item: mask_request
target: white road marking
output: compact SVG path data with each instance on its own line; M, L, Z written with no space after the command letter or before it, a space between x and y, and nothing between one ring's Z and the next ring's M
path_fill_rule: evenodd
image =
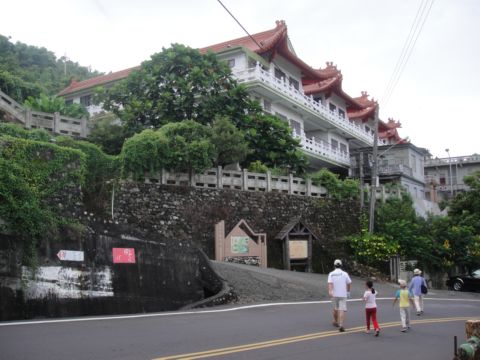
M109 320L117 320L154 317L173 316L196 314L204 314L229 312L248 309L268 307L298 305L323 304L331 304L331 300L323 300L319 301L284 302L275 303L257 304L241 306L223 309L201 310L156 313L113 316L78 318L58 319L48 320L20 321L0 323L0 327L5 326L36 325L45 324L79 322ZM480 302L480 299L447 298L427 298L424 300L439 301L474 302ZM357 299L349 299L348 302L363 302L362 298ZM383 298L378 298L375 300L393 300L393 297L385 297Z

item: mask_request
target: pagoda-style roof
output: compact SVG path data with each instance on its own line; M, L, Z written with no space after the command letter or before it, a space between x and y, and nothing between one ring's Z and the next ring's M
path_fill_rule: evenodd
M379 122L378 134L380 139L388 140L390 143L405 144L409 142L405 139L402 139L398 133L397 129L401 127L401 123L399 121L395 121L393 118L389 118L387 123L380 121Z
M354 98L354 101L360 106L357 108L351 108L347 109L348 118L352 120L356 119L361 120L365 122L370 118L374 118L375 110L378 106L378 102L373 99L369 99L369 95L366 91L362 91L360 97Z
M212 51L218 53L228 50L235 47L244 47L264 57L270 62L279 54L301 69L303 77L302 82L306 80L310 82L324 80L331 76L331 71L318 70L313 68L307 64L296 55L289 40L287 27L284 20L276 22L276 27L270 30L235 39L230 40L217 44L208 46L200 49L200 52Z

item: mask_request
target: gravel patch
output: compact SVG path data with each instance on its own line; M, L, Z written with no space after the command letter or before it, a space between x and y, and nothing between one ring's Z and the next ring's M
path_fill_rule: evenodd
M254 266L223 262L212 261L212 266L219 275L231 285L238 298L237 304L248 304L274 302L315 301L329 299L328 293L327 274L307 273L281 270L269 268L265 269ZM480 299L480 293L458 292L432 289L426 297L447 298ZM389 282L375 282L374 285L379 297L393 297L399 286ZM365 279L352 276L351 298L361 298L365 290Z

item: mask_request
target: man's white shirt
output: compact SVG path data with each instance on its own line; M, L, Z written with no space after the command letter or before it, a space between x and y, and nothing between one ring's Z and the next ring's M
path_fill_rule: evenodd
M347 296L347 285L352 282L348 274L344 271L338 268L328 274L328 283L333 283L333 297L337 297L346 298Z

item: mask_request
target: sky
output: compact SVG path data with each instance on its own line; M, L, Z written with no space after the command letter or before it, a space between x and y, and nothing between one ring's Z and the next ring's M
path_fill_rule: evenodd
M364 90L380 103L380 118L385 121L392 118L401 122L400 136L409 138L414 145L428 149L434 157L462 156L480 153L480 117L476 111L480 100L480 0L433 0L433 5L402 74L389 100L385 101L386 90L420 5L426 0L222 0L223 4L233 13L247 31L252 34L274 28L276 20L285 20L291 42L298 57L314 68L325 67L326 61L332 61L343 73L343 90L353 97L359 97ZM11 41L48 48L59 57L66 55L70 60L102 72L118 71L137 65L173 43L179 43L198 48L245 36L245 32L216 0L16 0L3 2L0 34L11 37Z

